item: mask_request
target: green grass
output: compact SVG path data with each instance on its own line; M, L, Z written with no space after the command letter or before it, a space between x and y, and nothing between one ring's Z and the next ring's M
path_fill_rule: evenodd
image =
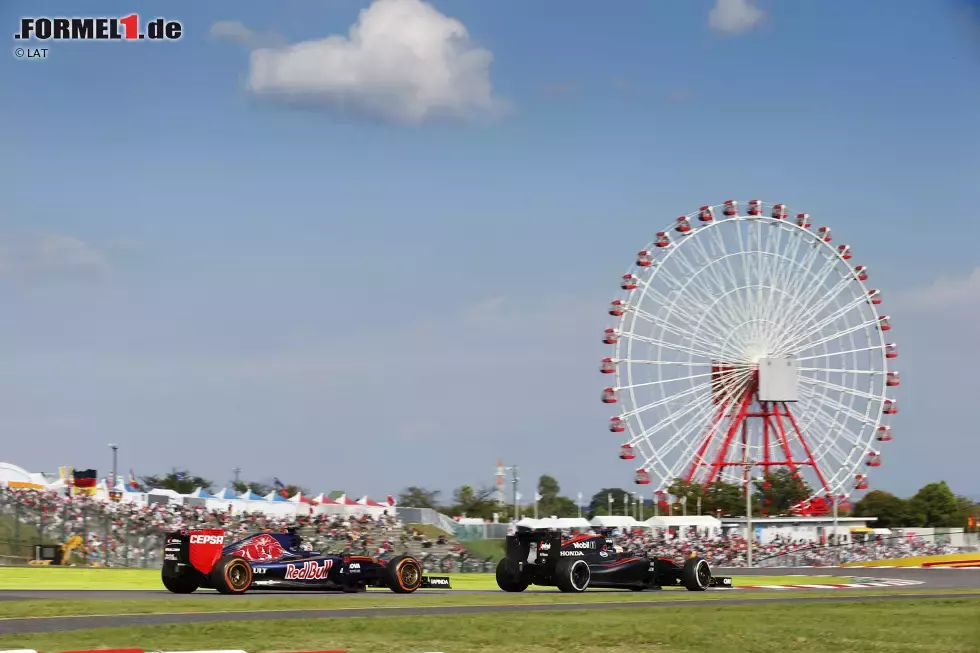
M75 567L0 567L0 589L44 589L55 590L98 589L161 589L160 571L151 569L126 569ZM848 582L841 577L753 576L733 578L735 585L768 585L801 583L820 584ZM493 573L472 573L468 574L450 574L452 589L498 589ZM442 575L437 571L432 575Z
M9 556L27 559L33 557L33 546L39 543L46 544L54 543L54 541L46 531L44 538L39 537L38 531L35 526L23 523L16 524L14 518L9 516L0 516L0 556Z
M496 561L504 557L505 549L505 540L465 540L460 543L472 554L484 559L491 558Z
M878 653L977 653L980 630L976 600L943 599L914 601L897 600L857 604L765 605L613 610L603 611L558 611L446 616L292 620L95 629L45 634L0 636L0 648L29 648L53 653L66 650L139 647L148 650L243 649L249 651L310 651L336 649L356 653L403 653L415 651L444 651L457 653L542 653L560 650L566 653L634 653L639 650L663 653L783 653L789 648L795 653L871 651Z
M299 616L305 611L331 609L352 610L372 608L390 609L394 612L404 608L456 606L531 605L552 605L559 607L566 604L652 602L681 603L691 601L712 601L732 598L762 600L786 596L786 591L756 591L740 593L721 591L702 593L687 592L681 588L657 592L637 593L595 590L579 595L569 595L554 591L540 593L512 594L501 592L481 594L427 594L423 591L411 596L399 596L384 590L355 596L321 595L292 596L248 595L225 600L209 596L192 596L171 600L163 598L122 598L110 600L74 599L14 600L0 601L0 632L3 619L41 617L208 612L280 611ZM836 597L846 593L864 596L913 595L926 590L906 588L882 588L826 591L814 590L805 592L807 597ZM929 594L940 593L955 596L980 596L980 590L929 590Z
M452 535L434 525L428 524L406 524L406 526L414 529L420 532L430 539L436 539L441 536L447 537L451 537Z

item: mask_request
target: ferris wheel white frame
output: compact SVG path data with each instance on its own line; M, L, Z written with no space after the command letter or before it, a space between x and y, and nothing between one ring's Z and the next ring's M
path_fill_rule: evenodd
M623 405L623 410L609 421L609 431L630 434L619 450L624 460L642 459L633 479L642 486L655 482L660 493L678 479L709 484L717 480L747 480L750 468L759 466L767 476L774 468L787 467L799 478L808 470L815 483L811 497L844 497L869 486L865 467L880 467L881 455L874 443L892 440L891 426L883 419L898 412L898 403L887 391L899 385L899 374L887 364L898 355L897 346L884 340L892 319L876 310L882 299L880 290L867 287L868 267L850 265L851 246L833 246L829 227L814 229L807 213L790 218L786 205L749 200L747 214L739 214L739 201L731 200L680 217L642 250L620 284L624 293L610 305L609 313L620 320L604 332L603 341L614 346L614 355L603 360L599 371L615 375L615 386L603 389L602 402ZM735 235L734 251L727 250L724 230ZM679 383L689 386L682 392L665 393L663 389ZM754 439L750 437L749 419L760 419ZM813 367L820 360L839 359L832 367ZM795 371L781 376L773 371L781 364ZM846 316L845 327L825 333ZM644 422L646 412L661 419ZM692 373L678 377L677 369L687 369ZM643 356L641 348L656 354ZM835 395L847 395L847 404ZM837 348L842 339L851 344ZM860 318L850 323L855 310Z

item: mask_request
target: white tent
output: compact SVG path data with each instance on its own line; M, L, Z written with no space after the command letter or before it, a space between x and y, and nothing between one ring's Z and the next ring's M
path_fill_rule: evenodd
M649 524L643 522L639 522L634 518L630 516L614 516L596 516L590 522L593 527L600 528L633 529L631 528L650 528Z
M582 531L592 529L591 523L585 518L559 518L558 521L561 529L582 530Z
M689 529L694 528L700 533L710 536L717 535L722 532L722 522L715 517L706 515L693 515L689 516L660 516L647 519L645 523L651 528L667 530L674 529L683 539L688 533Z

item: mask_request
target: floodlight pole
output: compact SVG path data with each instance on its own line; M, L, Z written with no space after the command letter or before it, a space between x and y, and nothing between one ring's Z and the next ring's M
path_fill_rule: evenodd
M833 528L835 565L836 566L840 566L840 550L838 532L838 501L837 496L835 493L832 497L833 515Z
M112 451L112 474L111 481L109 485L110 490L114 488L117 483L117 460L118 444L108 444Z
M752 464L743 454L743 464L745 468L745 485L746 507L746 536L747 548L746 552L747 558L747 567L751 568L753 563L752 559L753 547L752 514L752 503L751 499L752 491L752 480L751 476Z

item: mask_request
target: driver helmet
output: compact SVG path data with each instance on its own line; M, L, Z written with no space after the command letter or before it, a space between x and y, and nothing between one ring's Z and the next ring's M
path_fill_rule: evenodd
M311 544L307 542L303 542L299 544L299 548L300 550L305 552L309 552L313 550L312 544Z

